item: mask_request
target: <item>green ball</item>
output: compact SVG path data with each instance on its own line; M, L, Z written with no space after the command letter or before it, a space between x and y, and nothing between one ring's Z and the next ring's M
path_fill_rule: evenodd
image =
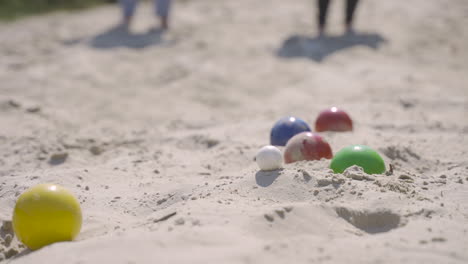
M342 173L349 167L356 165L362 167L364 171L368 174L381 174L386 171L385 164L382 158L376 151L369 147L364 145L351 145L342 149L336 153L331 162L330 167L335 173Z

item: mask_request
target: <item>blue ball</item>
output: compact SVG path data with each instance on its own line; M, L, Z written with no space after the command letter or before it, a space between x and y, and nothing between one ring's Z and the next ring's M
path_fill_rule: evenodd
M270 139L271 145L280 146L285 146L289 139L295 135L299 133L307 131L311 131L310 127L306 122L301 119L295 117L289 116L291 117L284 117L277 121L271 130Z

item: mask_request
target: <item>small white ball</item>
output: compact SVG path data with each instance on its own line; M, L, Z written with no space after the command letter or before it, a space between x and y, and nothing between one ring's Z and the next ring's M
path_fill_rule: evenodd
M261 148L258 152L256 156L256 161L260 169L265 171L278 169L282 167L283 159L283 157L282 153L278 148L274 146L269 145Z

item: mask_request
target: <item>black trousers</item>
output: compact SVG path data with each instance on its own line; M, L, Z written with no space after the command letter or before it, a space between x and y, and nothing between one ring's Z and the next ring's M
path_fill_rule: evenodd
M327 13L330 0L317 0L319 12L318 20L319 24L320 27L324 27L326 23ZM358 1L359 0L347 0L346 7L346 13L345 22L348 26L352 23L354 11L355 11Z

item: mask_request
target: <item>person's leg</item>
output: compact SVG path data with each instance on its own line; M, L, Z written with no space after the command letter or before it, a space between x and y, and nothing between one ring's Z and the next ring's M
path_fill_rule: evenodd
M323 35L326 22L327 14L329 3L331 1L327 0L317 0L319 13L318 14L318 25L319 35Z
M168 29L169 25L169 16L171 5L171 0L155 0L155 3L156 13L159 17L161 21L161 28L164 29Z
M120 0L121 8L122 6L123 18L123 23L126 27L127 26L131 23L132 18L136 8L137 2L137 0Z
M346 9L345 27L347 32L352 32L352 24L355 10L357 6L358 2L358 0L347 0Z

